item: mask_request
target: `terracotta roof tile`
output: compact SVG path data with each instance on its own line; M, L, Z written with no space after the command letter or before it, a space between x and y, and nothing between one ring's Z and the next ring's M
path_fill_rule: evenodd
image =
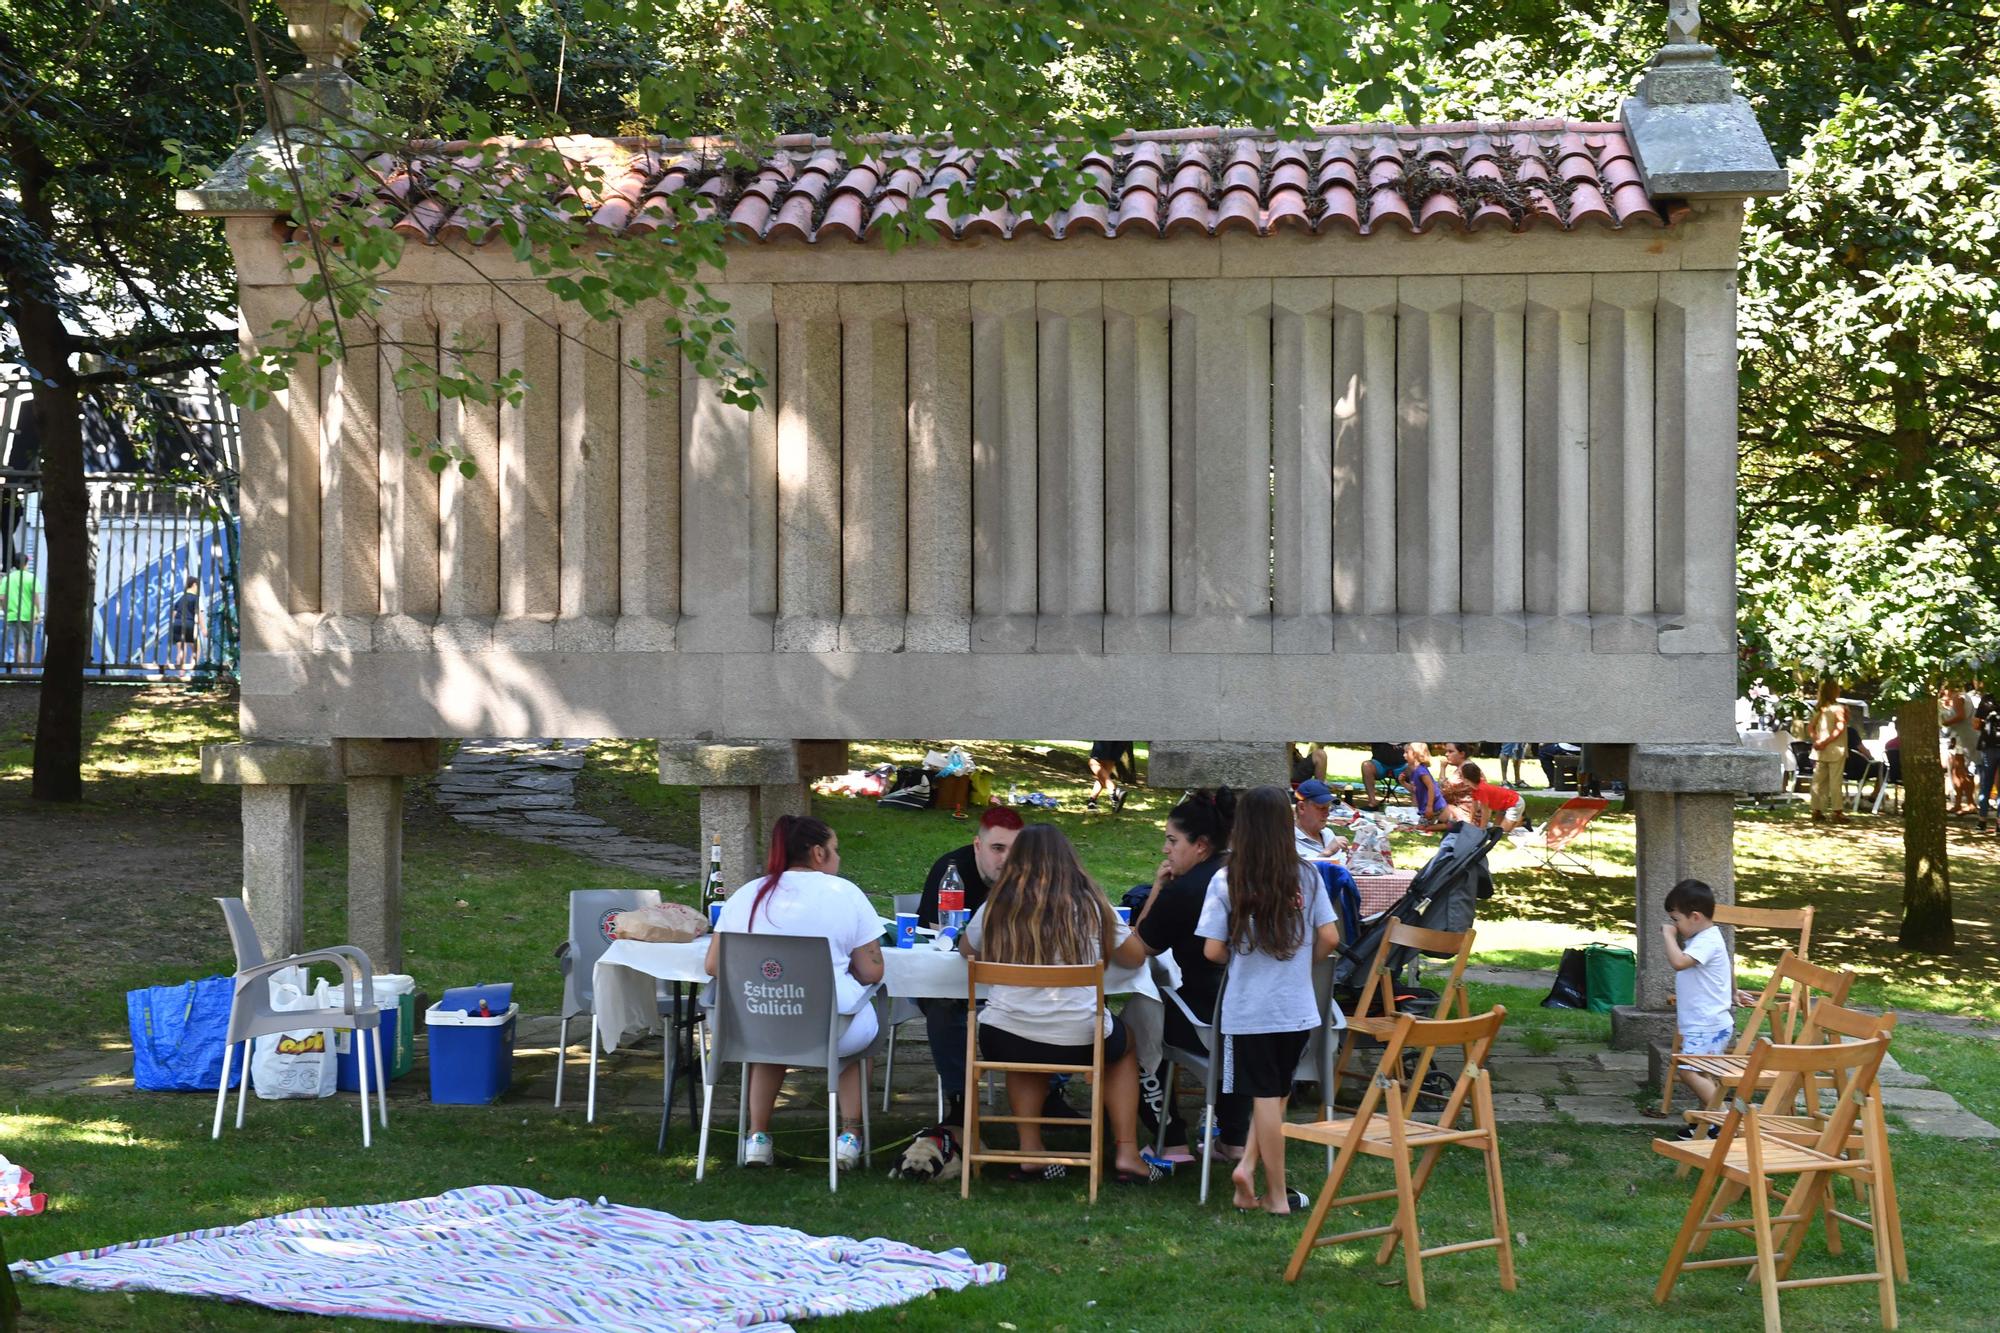
M955 214L948 201L952 186L972 184L976 149L923 153L914 144L882 142L877 156L846 160L821 139L787 137L755 171L728 169L721 146L628 139L565 139L555 146L602 173L586 199L567 189L557 205L585 209L591 226L606 233L641 233L672 224L674 199L723 213L732 232L744 241L859 242L914 208L952 237L1200 235L1458 230L1665 226L1686 215L1683 204L1649 198L1621 125L1541 121L1492 125L1348 126L1318 130L1307 140L1234 130L1174 130L1124 136L1107 152L1085 152L1077 160L1092 185L1075 205L1044 221L1022 213L1010 202ZM441 198L440 185L472 175L479 161L463 144L430 145L377 165L380 221L416 241L446 240L495 221L491 211L472 204L455 210Z

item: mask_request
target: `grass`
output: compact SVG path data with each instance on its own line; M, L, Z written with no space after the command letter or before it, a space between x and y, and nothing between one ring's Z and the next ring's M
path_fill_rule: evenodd
M202 1096L26 1096L18 1090L56 1051L124 1043L123 990L227 969L228 951L212 904L239 872L234 792L198 784L194 747L231 735L229 706L158 693L93 696L89 803L77 810L36 809L25 799L27 753L12 725L0 724L0 842L10 853L0 908L0 1151L34 1170L53 1198L45 1217L0 1221L0 1239L14 1259L234 1222L303 1206L378 1201L486 1182L829 1233L883 1234L1010 1265L1000 1286L812 1325L833 1329L1167 1329L1339 1327L1476 1328L1756 1328L1758 1303L1739 1275L1690 1274L1665 1311L1650 1305L1651 1286L1688 1196L1636 1129L1509 1126L1503 1139L1522 1290L1499 1293L1490 1256L1458 1255L1430 1263L1431 1312L1410 1311L1396 1269L1376 1269L1354 1250L1320 1253L1296 1288L1276 1281L1298 1226L1197 1205L1192 1177L1151 1190L1109 1187L1092 1208L1078 1183L1039 1187L981 1182L969 1207L951 1191L856 1175L833 1197L809 1163L758 1175L729 1168L727 1139L706 1182L692 1182L692 1134L678 1126L664 1158L652 1155L653 1115L615 1109L595 1124L518 1099L484 1110L404 1101L370 1153L357 1150L352 1101L257 1105L244 1132L212 1145ZM1816 955L1862 969L1870 999L1993 1014L1991 907L2000 874L1989 848L1953 834L1963 948L1955 958L1913 967L1888 947L1900 852L1892 820L1821 831L1786 813L1743 813L1738 824L1739 891L1746 901L1813 901L1822 911ZM645 882L562 853L460 828L439 814L428 782L411 785L405 868L408 967L427 988L507 977L530 1012L553 1009L559 984L548 952L563 932L563 895L572 887ZM1916 1274L1899 1294L1906 1328L1991 1328L1988 1274L1999 1257L1989 1202L2000 1188L1995 1147L1902 1134L1896 1156ZM1609 815L1593 850L1596 879L1559 880L1503 848L1497 899L1482 906L1478 961L1540 966L1581 938L1630 939L1632 820ZM976 747L1013 779L1065 801L1056 815L1102 883L1115 887L1151 878L1168 794L1139 790L1122 815L1083 813L1083 743ZM239 1330L378 1327L147 1295L26 1288L28 1330ZM869 802L821 798L815 807L841 831L847 873L886 901L968 833L943 815L882 811ZM658 786L649 746L601 745L579 798L632 832L689 842L700 830L692 792ZM2000 1060L1989 1044L1905 1026L1897 1056L1988 1118L2000 1118ZM309 805L308 939L342 936L345 860L340 796L329 789ZM1510 1030L1536 1052L1606 1036L1603 1015L1537 1009L1535 992L1475 984L1475 1005L1507 1004ZM1431 1244L1469 1237L1485 1207L1478 1172L1456 1161L1442 1169L1422 1214ZM1786 1294L1784 1313L1796 1328L1872 1328L1872 1295L1835 1287ZM780 1134L780 1151L817 1152L819 1125L809 1092ZM915 756L921 746L856 746L856 763ZM1320 1169L1303 1150L1290 1158L1294 1182L1316 1191ZM1800 1263L1807 1274L1837 1271L1814 1242ZM917 1128L906 1116L877 1123L879 1143ZM1361 752L1335 752L1336 776L1353 773Z

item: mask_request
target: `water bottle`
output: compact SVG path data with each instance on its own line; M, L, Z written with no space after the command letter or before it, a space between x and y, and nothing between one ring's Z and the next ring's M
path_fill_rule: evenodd
M955 864L948 864L940 883L938 898L938 920L941 934L947 927L955 935L963 929L969 916L965 906L965 892L962 879Z

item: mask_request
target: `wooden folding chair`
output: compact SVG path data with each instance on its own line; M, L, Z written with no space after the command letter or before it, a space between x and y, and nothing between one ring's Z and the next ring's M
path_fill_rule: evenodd
M987 1072L1086 1075L1090 1081L1090 1149L1088 1155L983 1150L979 1130L983 1123L1060 1125L1075 1127L1075 1118L981 1114L979 1096L967 1095L964 1099L963 1145L965 1166L961 1178L961 1198L969 1197L971 1180L983 1162L1054 1164L1087 1166L1089 1174L1089 1201L1095 1203L1100 1182L1103 1115L1101 1103L1104 1071L1103 1028L1101 1019L1093 1025L1092 1057L1089 1065L1072 1065L985 1061L979 1058L977 1040L978 1022L967 1021L966 1089L976 1089ZM1104 964L1063 966L1003 964L969 959L967 965L968 1015L976 1014L978 988L983 985L1008 985L1032 987L1092 987L1095 991L1097 1015L1104 1012Z
M1403 1247L1409 1296L1416 1309L1426 1308L1422 1260L1475 1249L1497 1248L1501 1286L1511 1292L1516 1283L1499 1156L1499 1143L1486 1060L1507 1011L1497 1006L1487 1014L1450 1021L1423 1021L1405 1013L1389 1034L1383 1061L1354 1116L1311 1124L1285 1124L1283 1136L1338 1148L1338 1152L1285 1273L1286 1282L1296 1282L1313 1248L1379 1236L1384 1238L1376 1254L1376 1265L1386 1264L1399 1244ZM1422 1248L1417 1223L1417 1203L1446 1147L1459 1147L1482 1154L1493 1233L1490 1237ZM1465 1061L1446 1104L1434 1123L1411 1117L1397 1073L1404 1050L1422 1050L1426 1059L1440 1046L1464 1047ZM1330 1209L1387 1200L1398 1202L1395 1222L1324 1237L1320 1236ZM1395 1169L1395 1187L1343 1197L1337 1192L1358 1155L1387 1158ZM1471 1128L1459 1130L1456 1121L1470 1099Z
M1544 821L1539 839L1530 840L1525 846L1541 853L1541 868L1552 870L1559 874L1583 874L1595 876L1594 864L1569 849L1584 834L1596 817L1608 808L1609 802L1603 798L1579 796L1567 801Z
M1469 995L1462 980L1476 932L1441 932L1395 922L1385 931L1370 966L1367 979L1347 1023L1333 1071L1333 1086L1323 1092L1329 1103L1335 1099L1359 1036L1383 1041L1393 1032L1401 1015L1397 1008L1395 979L1387 962L1393 949L1399 946L1413 948L1421 953L1451 956L1450 972L1439 990L1439 1003L1431 1021L1446 1021L1456 1012L1462 1016L1470 1013ZM1407 1092L1406 1114L1415 1112L1419 1093L1433 1057L1426 1050L1419 1060Z
M1879 1245L1885 1245L1898 1281L1908 1282L1909 1274L1886 1128L1878 1141L1871 1136L1866 1120L1851 1133L1844 1149L1850 1159L1866 1162L1866 1171L1851 1178L1859 1196L1873 1173L1879 1173L1884 1214L1864 1219L1836 1210L1830 1188L1824 1202L1829 1253L1841 1254L1840 1223L1852 1225L1875 1236ZM1810 1015L1817 1033L1827 1042L1889 1040L1898 1021L1893 1013L1876 1016L1821 1001ZM1767 1110L1761 1120L1768 1134L1806 1147L1817 1142L1831 1117L1814 1096L1797 1115ZM1801 1078L1787 1073L1774 1081L1764 1100L1767 1108L1793 1107L1799 1100ZM1689 1123L1718 1126L1727 1112L1703 1110L1684 1113ZM1726 1210L1742 1191L1732 1184L1725 1186L1716 1206ZM1879 1104L1879 1073L1864 1091ZM1692 1252L1699 1254L1708 1238L1704 1235L1696 1240Z
M1746 928L1797 931L1797 941L1792 950L1800 960L1808 959L1814 909L1810 907L1794 909L1765 909L1718 904L1712 920L1740 931ZM1772 1041L1781 1044L1793 1041L1803 1018L1799 997L1794 994L1785 998L1782 1027L1773 1017L1771 1024ZM1664 1069L1660 1116L1670 1116L1675 1082L1675 1062L1682 1050L1681 1036L1676 1028L1670 1053ZM1735 1042L1732 1050L1746 1053L1762 1028L1762 1020L1753 1020Z
M1827 1203L1831 1181L1845 1175L1867 1188L1872 1218L1887 1220L1892 1208L1884 1199L1884 1177L1869 1160L1845 1155L1859 1118L1864 1140L1887 1142L1879 1099L1869 1094L1888 1044L1886 1036L1848 1042L1781 1046L1760 1040L1752 1049L1713 1139L1654 1140L1654 1151L1702 1173L1655 1292L1655 1303L1665 1304L1682 1270L1754 1266L1762 1295L1766 1333L1782 1333L1778 1294L1785 1288L1875 1282L1883 1328L1896 1328L1895 1275L1885 1226L1876 1247L1872 1272L1796 1279L1788 1277L1813 1217ZM1775 1083L1789 1075L1807 1087L1825 1078L1838 1095L1824 1126L1810 1144L1774 1130L1763 1107L1751 1101L1760 1081ZM1720 1231L1749 1232L1755 1247L1752 1255L1710 1259L1688 1258L1698 1238ZM1735 1220L1724 1215L1720 1191L1725 1182L1750 1198L1751 1218ZM1775 1189L1776 1177L1798 1176L1789 1194ZM1782 1245L1774 1228L1784 1226Z
M1842 1006L1856 976L1849 968L1836 971L1805 962L1787 948L1731 1052L1718 1055L1675 1055L1669 1062L1669 1078L1675 1068L1686 1068L1708 1075L1717 1082L1717 1097L1702 1109L1717 1109L1723 1090L1735 1083L1747 1065L1749 1050L1760 1037L1760 1029L1768 1022L1773 1032L1799 1044L1810 1044L1818 1040L1810 1015L1813 1006L1825 999ZM1784 1030L1792 1015L1805 1014L1805 1021L1789 1032ZM1806 1091L1813 1091L1810 1079Z

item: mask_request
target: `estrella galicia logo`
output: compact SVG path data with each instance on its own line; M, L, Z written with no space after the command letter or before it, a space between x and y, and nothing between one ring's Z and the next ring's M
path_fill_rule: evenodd
M599 927L601 936L607 943L613 941L617 938L615 931L615 918L621 913L617 910L608 910L601 916Z
M761 973L766 980L774 982L782 980L784 973L783 965L776 959L765 959L761 966Z

